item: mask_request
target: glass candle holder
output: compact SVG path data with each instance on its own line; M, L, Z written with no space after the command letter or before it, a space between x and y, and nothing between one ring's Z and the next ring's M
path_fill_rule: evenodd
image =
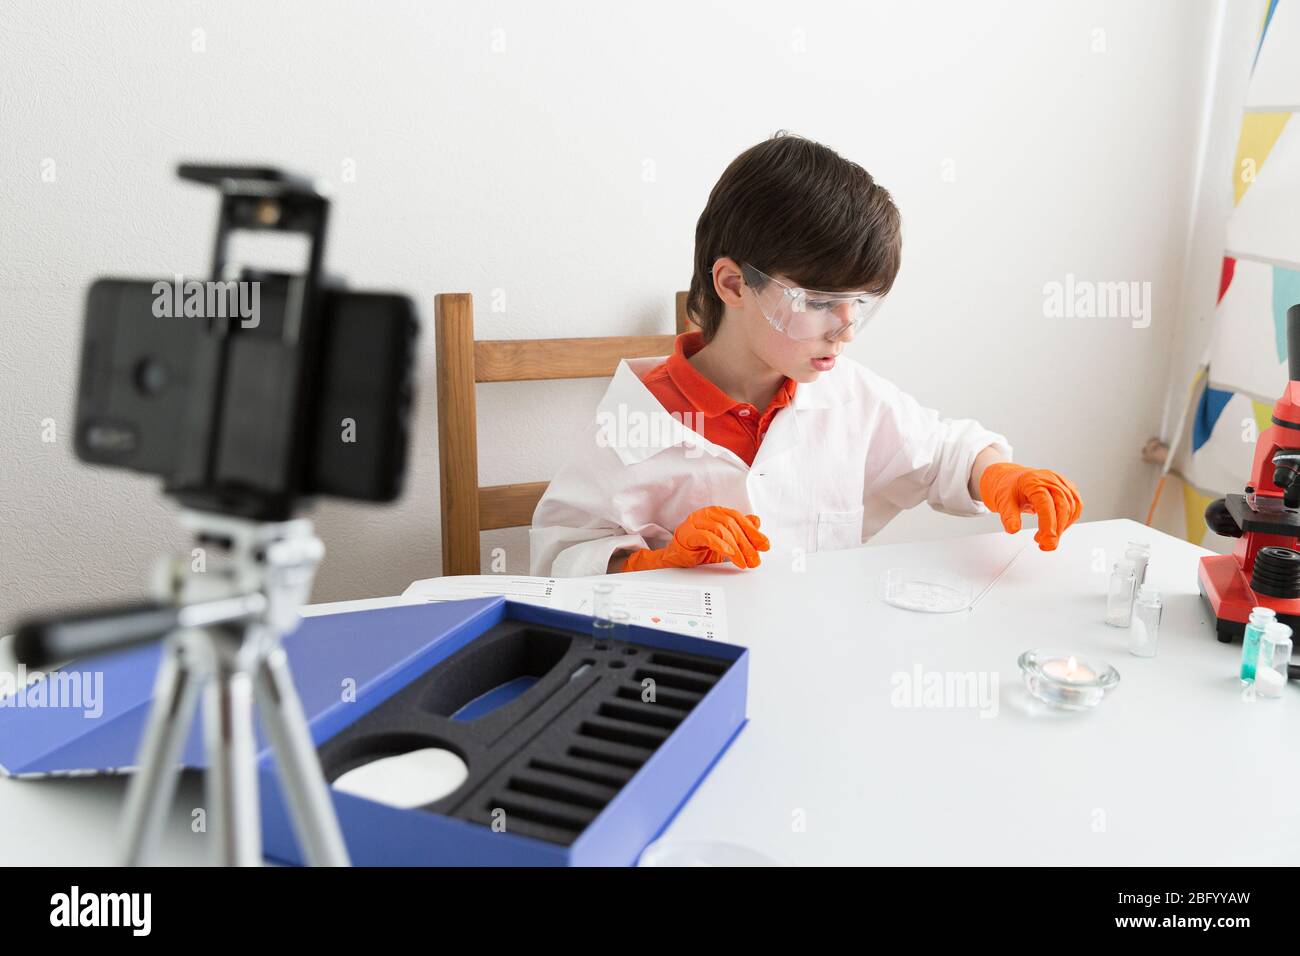
M1086 710L1095 707L1119 682L1119 673L1104 661L1040 650L1030 650L1023 653L1018 661L1026 687L1034 697L1052 706L1068 710Z

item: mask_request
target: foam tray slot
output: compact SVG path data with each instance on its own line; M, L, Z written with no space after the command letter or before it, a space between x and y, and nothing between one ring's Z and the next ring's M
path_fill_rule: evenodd
M510 619L498 623L321 745L318 752L328 781L368 761L424 747L439 747L453 752L466 762L469 775L456 791L415 811L442 814L566 846L570 845L636 774L730 666L727 661L614 640L593 641L592 634Z

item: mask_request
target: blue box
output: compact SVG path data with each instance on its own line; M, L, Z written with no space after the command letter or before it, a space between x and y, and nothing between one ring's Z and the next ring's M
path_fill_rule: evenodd
M603 808L568 846L420 809L401 809L338 791L331 793L352 861L357 865L631 865L670 821L746 722L748 652L740 647L633 625L619 638L640 648L714 658L727 667ZM319 748L500 623L514 621L591 635L591 617L495 598L407 605L306 618L284 642L314 744ZM94 723L69 710L0 708L0 768L19 777L106 771L133 766L160 654L155 645L65 667L103 673L103 712ZM270 750L258 726L258 758L264 852L269 857L292 864L302 861L287 813ZM186 766L203 767L201 712L197 714L182 758ZM344 695L343 681L355 692Z

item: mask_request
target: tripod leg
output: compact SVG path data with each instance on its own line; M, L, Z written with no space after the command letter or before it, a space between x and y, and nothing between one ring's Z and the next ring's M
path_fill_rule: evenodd
M205 777L211 836L218 864L228 866L261 866L261 840L256 769L256 751L252 714L253 696L252 679L248 672L233 662L219 657L214 677L204 689L204 728L209 765Z
M125 866L141 866L152 851L174 794L182 750L197 703L198 680L191 666L185 661L182 650L168 641L164 649L154 690L154 701L142 739L138 760L138 769L128 786L124 816L123 841Z
M281 783L288 805L296 836L307 864L313 866L348 866L349 858L325 780L290 673L285 652L277 645L262 659L257 671L256 686L258 707L275 755Z

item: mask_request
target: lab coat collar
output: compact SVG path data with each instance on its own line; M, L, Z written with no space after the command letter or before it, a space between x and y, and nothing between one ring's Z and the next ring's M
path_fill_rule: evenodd
M646 460L661 451L680 445L689 449L698 448L711 455L730 459L745 467L745 463L730 450L709 441L692 429L680 417L669 414L642 381L643 377L666 360L665 356L622 360L597 410L597 421L601 443L613 448L626 466ZM851 397L846 376L851 374L841 361L831 372L823 374L815 382L799 384L789 407L795 410L827 409L847 403ZM758 452L764 458L787 449L775 447L773 431L769 430ZM790 444L797 440L797 428L792 431Z
M851 400L852 392L848 382L852 372L846 365L850 360L841 356L832 371L821 374L814 382L798 384L791 404L797 409L805 410L818 409L828 409L846 404Z
M686 425L682 418L669 414L644 384L641 378L664 361L666 357L622 360L597 410L598 442L614 449L626 466L641 462L666 449L680 445L689 449L697 447L714 456L728 455L739 460L732 452L709 441Z

